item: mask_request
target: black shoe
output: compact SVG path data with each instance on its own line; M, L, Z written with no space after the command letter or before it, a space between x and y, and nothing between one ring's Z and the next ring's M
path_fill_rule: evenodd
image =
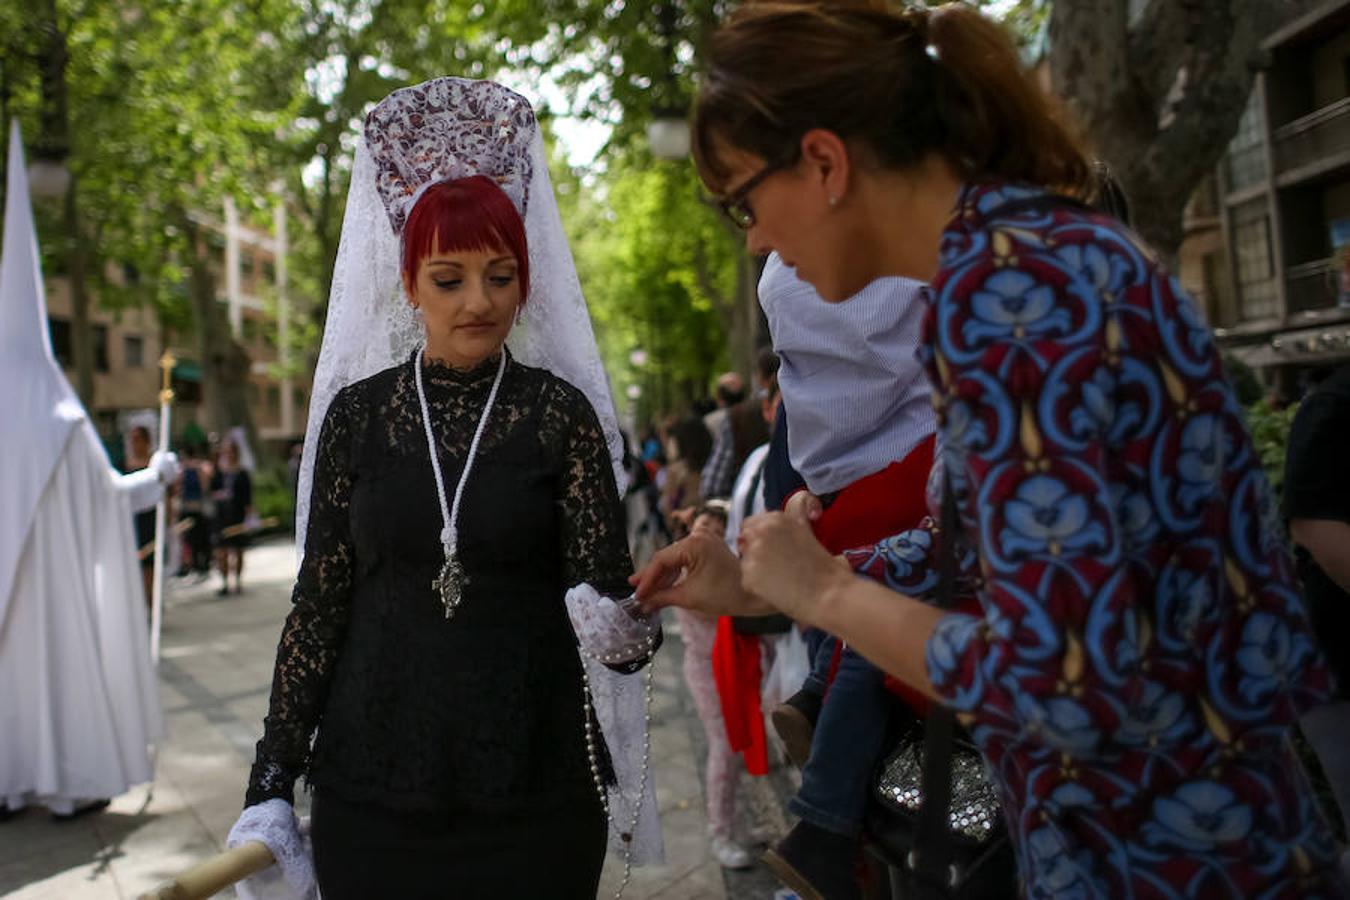
M216 595L222 597L226 596L230 593L228 583L217 590Z
M69 822L85 816L104 811L110 804L110 799L99 799L75 808L72 812L63 814L53 813L51 818L57 822Z
M809 758L815 725L821 710L822 700L819 695L803 688L771 712L771 721L777 734L783 742L790 761L799 769L804 768Z
M803 821L797 824L781 842L764 854L764 862L785 885L797 893L802 900L862 900L863 894L858 878L859 846L857 840L838 835Z

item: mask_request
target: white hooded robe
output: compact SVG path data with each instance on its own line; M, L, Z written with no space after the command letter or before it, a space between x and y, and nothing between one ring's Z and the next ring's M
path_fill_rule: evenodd
M161 491L153 471L122 476L113 470L89 418L54 358L47 329L45 298L17 122L11 130L3 251L0 261L0 516L0 768L0 804L15 808L37 802L63 814L90 800L110 798L152 778L151 745L162 738L163 727L149 645L147 608L136 555L131 513L155 504Z

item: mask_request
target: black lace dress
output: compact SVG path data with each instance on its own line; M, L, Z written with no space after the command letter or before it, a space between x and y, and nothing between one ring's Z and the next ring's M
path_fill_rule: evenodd
M391 869L406 878L397 896L516 897L593 897L604 852L605 827L585 748L580 660L562 598L567 588L583 581L612 596L627 595L631 565L620 504L602 431L586 396L556 376L510 360L463 495L459 521L459 556L470 578L461 606L449 622L431 585L442 561L440 509L410 362L344 388L331 403L319 438L304 558L279 646L270 704L246 796L249 805L275 797L291 800L294 782L302 773L315 789L313 816L316 863L324 897L389 895ZM448 496L452 495L499 363L494 358L467 372L432 363L424 369L424 382ZM375 871L379 880L360 886L359 871Z

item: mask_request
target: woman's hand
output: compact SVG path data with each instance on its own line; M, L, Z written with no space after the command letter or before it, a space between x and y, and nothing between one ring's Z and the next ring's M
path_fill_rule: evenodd
M804 489L792 494L784 506L783 512L808 524L817 521L823 513L823 505L820 499L809 491Z
M772 605L795 620L810 625L819 625L822 601L831 588L852 582L853 576L846 563L831 555L817 540L805 520L788 513L768 513L750 518L743 526L738 539L741 555L741 585L744 591Z
M725 543L711 534L696 533L657 552L644 569L629 578L638 599L647 612L668 606L676 606L713 615L761 615L773 612L773 608L742 590L740 564Z

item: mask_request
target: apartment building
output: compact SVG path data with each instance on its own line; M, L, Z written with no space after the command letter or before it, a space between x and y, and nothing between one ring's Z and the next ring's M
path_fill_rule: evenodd
M1180 253L1180 280L1202 298L1221 345L1289 396L1297 397L1304 385L1332 367L1350 362L1350 0L1329 0L1289 22L1264 42L1270 65L1257 76L1251 100L1215 178L1194 196L1187 214L1187 240Z
M277 206L268 232L242 222L233 202L226 203L219 218L198 215L198 223L206 225L219 302L225 306L232 333L251 358L247 396L259 438L274 451L282 451L288 442L304 435L310 384L307 364L291 359L289 326L298 310L288 292L286 218L283 206ZM140 307L111 312L96 305L92 311L95 378L91 415L115 462L120 459L120 430L128 415L140 409L157 408L161 374L158 364L166 345L177 361L171 376L175 392L173 436L180 441L188 428L203 434L235 424L210 422L203 396L202 373L195 336L163 330L151 310ZM47 279L49 326L55 353L73 384L75 379L71 349L71 299L68 281L63 277ZM135 278L134 273L111 273L116 279Z

